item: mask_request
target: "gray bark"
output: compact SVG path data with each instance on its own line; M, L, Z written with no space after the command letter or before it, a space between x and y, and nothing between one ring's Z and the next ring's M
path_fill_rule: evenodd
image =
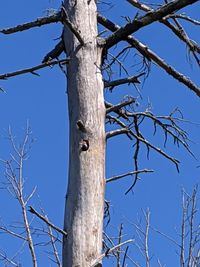
M70 59L67 69L68 78L67 82L68 104L69 102L70 140L68 188L66 198L64 225L64 229L67 233L67 237L64 237L63 244L63 267L89 267L94 260L101 254L102 244L103 212L104 212L105 156L105 109L103 91L103 83L100 69L101 61L101 50L97 44L97 21L96 4L94 0L80 0L76 1L72 0L65 0L64 5L71 22L79 32L84 43L83 47L73 33L65 27L64 32L64 39L66 51Z

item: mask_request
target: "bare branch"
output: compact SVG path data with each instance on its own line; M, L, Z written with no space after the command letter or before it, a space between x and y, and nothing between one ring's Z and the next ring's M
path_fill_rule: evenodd
M185 149L195 158L195 157L190 148L188 144L189 139L188 138L187 134L183 129L179 127L177 123L179 120L179 118L173 118L172 114L169 116L157 116L153 115L150 111L142 112L136 112L132 113L125 111L124 112L125 114L128 118L132 116L134 117L137 116L138 118L143 117L143 116L152 120L153 121L155 130L154 131L154 135L156 132L156 125L158 125L163 129L165 136L165 143L163 144L166 144L167 140L167 135L171 136L173 139L174 143L179 144L179 143L182 144ZM162 120L166 120L166 122L164 121Z
M1 230L5 233L9 234L13 236L23 240L26 241L27 241L27 238L26 238L20 234L16 233L12 231L6 227L2 226L0 226L0 230Z
M122 241L123 233L123 224L120 224L119 232L118 239L118 243L119 245ZM121 255L120 250L116 250L117 265L117 267L120 267L121 263L120 265L120 261Z
M125 0L135 7L137 7L137 8L146 12L152 11L152 9L150 7L143 3L141 3L137 0Z
M129 188L125 193L126 194L128 194L132 189L135 185L139 178L137 171L138 171L138 159L140 147L140 141L137 139L136 138L135 149L134 155L133 157L136 173L132 184ZM134 117L133 122L135 130L137 136L142 136L139 130L139 124L137 118L138 117Z
M9 127L9 138L11 142L12 147L16 155L12 157L15 159L14 162L17 166L17 168L12 167L12 161L5 161L5 170L6 168L5 174L8 181L8 183L14 196L17 200L20 206L22 214L24 228L25 228L26 239L22 237L21 238L23 239L27 242L31 256L32 262L33 267L37 267L37 261L31 230L30 223L27 215L26 206L28 199L33 196L34 191L30 194L26 202L23 191L24 191L24 176L23 172L24 166L24 161L26 158L28 149L30 149L30 147L27 148L28 144L29 146L29 141L31 133L30 127L29 126L27 122L26 130L22 144L18 147L16 146L14 142L14 138L10 129ZM19 236L13 232L12 232L8 230L6 232L10 234L19 238ZM4 231L6 230L5 228Z
M128 105L132 105L130 104L135 103L136 99L135 101L135 98L131 98L127 100L116 105L111 106L113 107L107 108L106 112L107 114L111 112L116 111L122 108L123 107L127 106Z
M127 129L127 135L131 135L132 136L137 140L141 142L147 146L147 147L152 149L154 150L168 159L175 164L177 170L179 173L179 169L178 165L180 162L176 159L172 157L167 154L161 149L160 148L155 146L146 140L142 135L140 136L139 136L133 132L133 131L128 128L127 128L126 124L121 121L113 116L108 115L106 116L114 121L124 129Z
M130 131L126 128L119 128L121 129L114 130L106 133L106 140L107 140L112 137L123 134L126 134Z
M148 12L146 15L139 18L135 19L129 23L119 29L114 33L106 39L106 43L105 46L108 50L110 48L121 41L127 38L127 36L137 31L141 28L154 22L159 20L175 11L179 10L198 1L199 0L175 0L175 1L167 3L167 4L154 11Z
M139 41L134 37L129 35L126 39L126 41L134 47L146 58L153 61L163 69L171 76L180 82L184 84L190 89L194 92L200 97L200 88L196 85L187 77L178 71L168 64L160 57L148 47L144 44ZM120 29L120 27L104 17L99 14L98 15L98 22L113 32Z
M112 87L112 88L116 86L128 83L128 84L133 83L139 83L141 82L137 79L141 76L145 74L143 73L140 74L136 76L131 76L126 78L120 79L113 81L104 81L104 86L105 88Z
M148 208L147 210L144 214L144 211L143 211L146 222L145 231L144 245L145 257L146 263L146 267L150 267L150 263L149 250L149 236L150 220L150 212Z
M52 248L53 248L53 255L54 253L56 263L58 267L62 267L62 264L61 264L59 256L55 242L55 238L53 237L52 228L48 225L49 236L50 236Z
M102 261L102 259L112 252L118 249L122 246L128 243L131 243L135 241L133 239L129 239L129 240L123 242L119 244L118 244L115 246L107 250L106 252L101 255L92 263L91 267L95 267L98 263Z
M51 66L58 64L63 64L61 65L69 63L69 59L62 59L64 60L59 60L48 62L43 63L39 65L33 67L20 70L17 71L4 74L2 74L0 75L0 79L4 80L8 78L24 74L29 73L36 75L39 75L35 73L35 71L46 67Z
M185 230L186 232L185 225L187 213L187 208L185 204L184 192L182 190L182 214L181 231L181 244L180 261L180 266L183 267L184 267L185 261Z
M0 30L0 33L6 34L10 34L27 30L34 27L40 27L40 26L52 23L56 23L60 21L61 19L61 12L57 12L59 13L53 14L53 15L40 18L37 19L37 20L30 22L18 25L14 27Z
M178 247L180 248L182 246L180 246L178 242L177 244L177 241L168 235L157 229L151 226L150 228L154 231L167 239Z
M186 44L192 52L193 53L195 53L196 50L199 54L200 52L200 48L196 43L196 42L189 38L187 34L183 28L178 27L178 28L168 21L167 18L175 18L175 16L173 14L171 17L171 15L161 19L160 22L166 26L181 40L186 43ZM154 11L153 9L146 5L139 3L138 0L126 0L134 6L142 10L147 12ZM194 54L194 57L196 60L199 65L199 61Z
M147 169L143 169L141 170L129 172L116 176L114 176L110 178L106 179L106 183L107 183L118 180L127 176L131 176L136 174L136 173L140 174L138 173L151 173L155 171Z
M55 230L65 236L67 236L67 233L63 230L56 226L52 223L44 216L39 213L31 206L30 205L29 210L32 214L34 214L48 225Z
M19 266L15 261L14 263L13 259L8 258L6 254L1 252L0 251L0 256L2 259L4 261L12 266L16 267L20 267Z
M189 22L190 22L195 25L200 26L200 21L198 20L194 20L196 19L191 18L188 16L181 14L173 14L168 17L170 18L176 18L188 21Z
M189 223L189 243L188 260L188 266L192 266L194 248L195 244L194 227L194 219L196 211L196 207L197 195L196 197L197 192L197 188L194 188L193 193L191 199L191 209Z
M64 44L62 40L54 47L54 49L52 50L43 58L42 63L48 62L52 60L53 59L58 58L60 55L64 50Z
M66 27L70 29L71 31L76 37L79 41L82 46L84 45L84 41L79 31L72 23L69 19L68 15L64 7L65 6L62 6L61 11L61 19L63 23L65 26Z
M114 112L119 115L119 116L125 118L123 119L128 119L128 118L125 114L125 110L122 109L118 110L120 109L114 111ZM114 107L114 105L106 101L105 100L105 105L107 109ZM108 115L107 118L109 118Z

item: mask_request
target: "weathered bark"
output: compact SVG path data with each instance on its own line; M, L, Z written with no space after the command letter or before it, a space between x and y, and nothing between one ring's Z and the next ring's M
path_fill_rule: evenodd
M94 260L101 254L102 242L102 235L104 204L104 190L105 146L105 110L103 92L103 83L100 69L101 59L101 50L97 44L97 21L96 4L94 0L65 0L64 5L71 22L79 32L84 42L83 46L69 29L65 28L64 33L64 40L67 54L70 58L67 70L68 75L67 86L69 109L70 131L70 151L68 188L67 193L66 200L64 224L64 230L69 234L64 238L63 251L63 267L89 267Z

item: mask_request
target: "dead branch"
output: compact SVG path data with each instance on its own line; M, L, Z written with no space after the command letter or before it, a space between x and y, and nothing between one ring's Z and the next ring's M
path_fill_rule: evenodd
M151 231L152 230L165 238L174 244L178 247L181 248L180 244L174 239L170 236L155 228L151 226L150 229L151 227Z
M58 12L58 13L48 16L40 18L37 19L37 20L30 22L18 25L14 27L0 30L0 33L6 34L10 34L27 30L34 27L38 27L52 23L56 23L60 21L61 19L61 12Z
M179 72L167 63L160 57L148 47L146 45L139 41L134 37L129 35L126 39L126 41L139 51L143 56L149 60L153 61L168 73L172 77L185 85L194 92L200 97L200 88L196 85L187 77L181 73ZM120 29L120 27L101 15L99 13L98 15L98 22L111 31L114 32Z
M151 173L155 171L147 169L141 169L143 170L139 170L125 173L120 175L114 176L110 178L106 179L106 183L107 183L119 180L119 179L129 176L135 175L136 173L140 174L138 173Z
M6 227L2 226L0 226L0 230L4 233L6 233L18 238L24 240L24 241L28 241L26 237L22 236L22 235L12 231Z
M176 159L170 156L161 149L160 148L155 146L152 144L142 136L141 132L139 136L130 129L128 128L126 124L121 121L117 118L113 116L109 115L107 115L107 117L115 122L123 128L121 129L127 129L126 135L127 133L128 137L130 135L147 146L147 147L152 149L153 150L157 152L163 156L168 159L175 164L177 170L179 173L179 169L178 165L180 162Z
M64 45L62 39L54 48L53 50L52 50L43 58L42 63L45 63L50 61L56 58L57 59L61 54L64 50Z
M55 230L63 235L67 236L67 233L63 230L56 226L52 223L44 216L39 213L31 206L30 205L29 210L30 212L35 215L43 221L49 226Z
M61 20L64 25L65 26L71 30L71 31L76 37L79 41L82 46L84 45L84 41L79 31L72 23L69 19L68 15L64 7L65 6L62 6L61 11Z
M117 246L114 246L106 251L106 252L101 255L92 263L91 267L95 267L98 263L102 261L102 259L108 255L109 254L118 249L124 245L128 243L131 243L135 241L132 239L130 239L128 240L116 245Z
M199 64L199 60L194 53L195 53L196 50L199 54L200 52L200 48L197 44L196 42L189 38L183 27L177 27L175 26L166 19L169 18L176 18L173 14L172 16L168 16L161 19L160 22L166 26L181 40L189 47L190 51L194 54L194 58L195 58L198 64ZM154 10L150 7L146 5L139 3L138 0L127 0L129 3L138 8L144 11L149 12L153 12Z
M199 0L175 0L175 1L167 3L167 4L154 11L149 12L145 15L134 20L119 29L114 33L106 39L106 43L105 45L106 49L108 49L125 39L131 34L132 34L137 31L141 28L154 22L160 20L164 17L174 12L175 11L179 10L198 1Z
M139 242L136 242L134 243L144 258L146 267L150 267L150 263L149 248L149 240L150 222L150 212L148 208L146 211L142 210L143 212L143 216L145 220L144 226L142 225L142 221L144 220L141 220L137 223L131 222L132 226L133 225L138 236Z
M6 264L10 264L10 265L15 267L19 267L19 266L15 261L14 263L13 259L11 259L4 253L0 252L0 257L1 257L3 261L5 261Z
M118 110L120 109L113 111L120 116L118 117L123 117L123 118L128 120L128 118L125 114L125 110L122 109ZM105 102L106 109L108 109L114 107L114 105L106 101ZM110 118L108 117L107 117L108 119Z
M181 243L180 260L180 266L183 267L184 267L185 261L185 238L186 232L185 234L186 228L185 226L187 213L188 206L187 208L188 204L186 207L184 192L182 190L182 214L181 231Z
M26 160L27 155L28 151L30 148L30 144L32 140L30 142L31 130L27 122L25 135L22 144L18 147L16 146L14 142L14 138L10 129L9 130L9 139L11 143L13 149L15 153L12 157L13 161L4 161L5 165L5 175L7 179L8 183L8 192L10 189L10 191L17 200L20 206L22 214L23 222L23 223L25 230L26 238L24 238L28 245L31 256L33 267L37 267L37 260L32 236L30 223L28 217L26 209L27 201L32 197L32 193L25 199L23 191L24 191L24 175L23 171L24 167L24 160ZM6 232L10 234L19 238L20 237L9 231ZM16 167L12 165L15 163Z
M143 11L148 12L153 10L150 8L150 7L143 3L141 3L137 0L125 0L135 7Z
M194 254L194 248L196 244L196 237L199 241L199 237L200 236L195 236L194 226L195 228L194 222L195 214L197 211L196 203L197 201L197 188L194 188L193 191L190 201L191 205L191 209L189 221L189 243L188 260L188 266L192 266L194 263L193 261L194 257L193 252Z
M140 147L140 142L137 138L136 140L135 147L135 152L133 157L134 161L135 168L136 172L134 180L132 184L129 188L125 193L126 194L128 194L132 189L135 185L139 178L138 173L138 171L137 173L139 167L138 166L138 159ZM139 124L137 118L135 117L133 121L135 132L137 136L142 136L139 130Z
M111 87L112 89L116 86L124 84L139 83L140 85L140 81L137 79L143 75L145 74L143 73L140 74L136 76L131 76L126 78L120 79L113 81L104 81L104 88L106 88Z
M196 20L186 15L180 14L172 14L167 17L172 18L176 18L184 20L190 22L195 25L200 26L200 21L198 20Z
M168 159L175 164L177 170L179 173L179 169L178 165L180 162L176 159L172 157L167 154L162 150L160 148L153 145L144 138L145 137L138 136L132 132L131 133L136 139L140 141L146 145L150 148L151 148L162 155L166 158Z
M52 227L49 225L47 225L48 236L50 237L50 242L53 249L53 254L55 258L55 261L58 267L62 267L62 266L59 256L57 248L55 243L57 240L57 238L55 238L52 231ZM45 217L49 222L47 215L43 217Z
M39 65L33 67L20 70L8 73L2 74L0 75L0 79L4 80L9 78L12 77L24 74L29 73L36 75L39 75L35 73L35 71L46 67L51 66L58 64L62 64L63 65L68 63L69 61L69 59L62 59L64 60L59 60L48 62L43 63Z
M131 98L127 100L116 105L114 105L111 107L107 108L106 113L107 114L111 112L119 110L123 107L130 105L136 101L135 98Z
M187 134L183 129L179 127L177 123L179 120L179 118L174 118L173 119L172 114L169 116L157 116L153 115L150 111L141 112L137 112L131 113L124 110L124 112L128 118L137 116L139 120L140 117L146 118L144 117L151 119L154 124L154 135L156 132L156 125L160 126L163 130L165 135L165 140L164 145L166 145L168 135L172 137L175 144L182 144L185 149L195 158L195 157L190 148L188 144L188 138ZM162 120L166 120L168 122L163 122Z
M122 241L123 233L123 224L120 224L119 232L118 239L118 243L119 245ZM120 262L121 254L119 250L117 250L116 253L117 262L117 266L120 266Z
M144 245L144 249L146 262L146 267L150 267L150 263L149 250L149 236L150 220L150 213L149 208L144 214L144 211L143 211L146 222L145 231Z
M106 140L107 140L112 137L123 134L126 134L130 131L126 128L119 128L121 129L114 130L106 133Z
M127 246L125 250L123 259L122 263L122 267L126 267L128 265L125 265L126 260L128 257L128 252L129 246Z

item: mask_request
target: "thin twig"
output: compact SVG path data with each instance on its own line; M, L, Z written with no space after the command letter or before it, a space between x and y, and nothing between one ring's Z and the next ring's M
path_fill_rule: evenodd
M150 263L149 250L149 236L150 220L150 212L148 208L147 211L144 213L143 211L146 222L145 231L144 248L145 252L146 267L150 267Z
M188 21L189 22L190 22L195 25L200 26L200 21L198 20L194 20L196 19L191 18L188 16L181 14L173 14L168 16L170 17L168 18L176 18Z
M122 241L123 232L122 234L123 231L123 224L120 224L119 232L118 239L118 243L119 245ZM117 267L120 267L121 264L120 263L121 253L118 249L116 252L117 263Z
M155 171L147 169L141 169L143 170L139 170L125 173L120 175L114 176L110 178L106 179L106 183L112 182L123 178L129 176L135 175L137 173L151 173Z
M53 249L53 253L55 257L55 261L58 267L62 267L62 264L61 264L59 256L55 242L55 239L53 235L51 226L48 225L48 229L51 242L52 247Z
M135 185L138 179L139 179L138 174L138 158L140 147L140 143L139 139L136 139L135 148L136 146L135 150L134 157L133 156L135 168L136 171L134 180L132 184L129 188L125 193L126 194L128 194L132 189ZM134 117L134 122L133 120L135 131L137 136L143 136L140 134L139 127L139 126L137 118L138 117Z
M95 267L96 265L97 264L102 261L102 259L112 252L116 250L122 246L128 243L131 243L135 241L133 239L129 239L129 240L123 242L119 244L118 244L115 246L109 249L104 253L102 254L94 261L93 262L90 267Z

